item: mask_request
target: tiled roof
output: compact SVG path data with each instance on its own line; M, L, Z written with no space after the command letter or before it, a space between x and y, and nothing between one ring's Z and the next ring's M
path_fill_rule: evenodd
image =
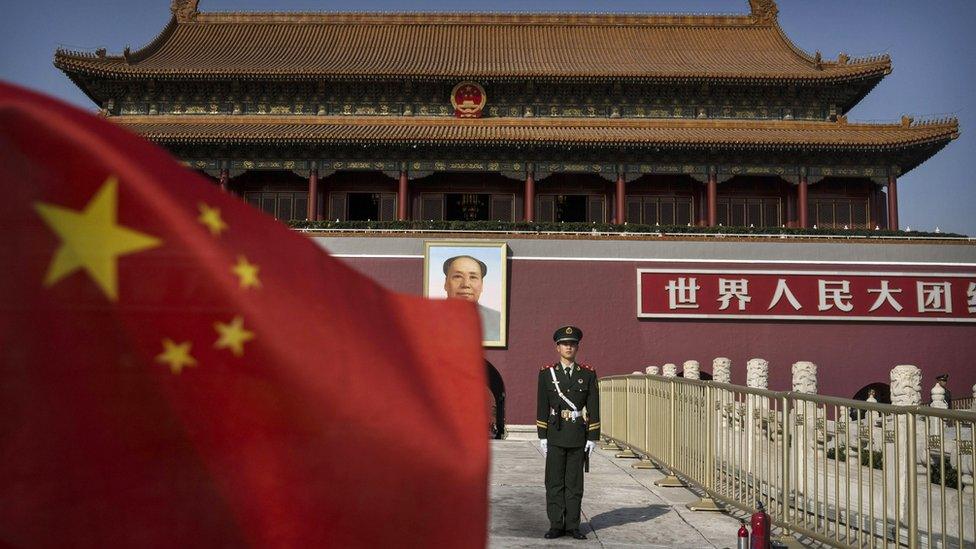
M501 118L463 119L439 117L203 115L120 116L113 120L153 141L164 143L228 143L413 144L441 146L462 145L504 145L525 144L559 146L579 145L601 147L637 146L641 147L762 149L893 150L928 144L944 144L958 135L958 122L954 119L917 124L862 124L839 122L722 120L531 118Z
M316 78L513 79L529 77L559 79L596 79L615 78L675 80L825 82L880 77L891 71L887 55L853 61L844 56L834 61L825 61L801 51L790 42L772 15L745 15L444 14L316 13L193 13L173 19L160 35L143 49L120 57L58 50L54 64L68 73L117 78L218 78L237 77L301 79Z

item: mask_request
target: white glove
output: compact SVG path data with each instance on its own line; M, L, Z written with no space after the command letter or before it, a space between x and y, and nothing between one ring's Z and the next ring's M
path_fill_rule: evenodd
M585 447L585 452L588 454L594 449L596 445L594 441L587 441Z
M547 439L540 439L540 445L543 455L546 456L547 454L547 449L548 443Z

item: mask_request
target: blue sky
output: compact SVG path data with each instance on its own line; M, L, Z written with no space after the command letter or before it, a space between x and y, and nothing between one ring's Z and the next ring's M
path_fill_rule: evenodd
M976 236L976 136L976 94L972 88L976 80L976 30L976 3L969 0L940 0L929 2L914 0L783 0L779 2L781 26L798 46L809 52L820 50L826 59L834 59L841 50L853 56L887 53L892 56L893 71L849 114L852 121L897 121L903 113L920 118L949 115L960 119L961 136L933 158L899 180L900 220L903 228L956 231ZM170 0L36 0L29 2L14 0L4 3L5 16L0 23L0 77L53 95L85 108L95 109L88 99L51 64L57 46L86 50L101 47L118 54L126 44L136 49L151 40L168 21ZM477 3L364 0L349 2L300 0L200 0L201 11L500 11L744 13L749 9L747 0L620 0L597 3L576 0L553 0L549 2L486 0Z

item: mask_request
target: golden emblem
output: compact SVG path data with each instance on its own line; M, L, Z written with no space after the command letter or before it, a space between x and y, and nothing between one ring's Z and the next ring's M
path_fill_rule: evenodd
M565 329L565 333L567 334L571 334L572 332L572 328L568 327Z
M469 81L458 83L451 92L451 103L455 110L455 116L459 118L478 118L482 117L482 112L486 102L486 95L483 87L477 83Z

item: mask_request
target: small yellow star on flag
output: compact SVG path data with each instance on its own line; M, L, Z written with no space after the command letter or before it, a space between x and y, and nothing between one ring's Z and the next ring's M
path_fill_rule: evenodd
M230 323L226 324L219 322L214 322L214 329L219 333L219 339L215 342L214 347L218 349L225 349L229 348L235 356L239 357L243 355L244 351L244 343L255 338L254 333L244 329L242 316L236 316Z
M34 204L34 208L47 225L61 239L61 245L54 254L44 281L44 286L49 287L80 269L84 269L96 284L111 301L118 301L118 275L117 264L119 256L147 250L161 245L163 241L150 235L127 228L117 224L117 179L110 175L82 211L72 210L59 205L38 202Z
M168 338L163 338L162 343L164 349L163 353L156 356L156 361L161 363L168 364L173 374L180 374L183 368L189 366L196 366L197 362L190 353L192 345L189 341L178 344Z
M254 287L258 289L261 285L258 275L259 267L255 264L249 263L245 256L242 255L238 257L237 264L232 268L232 272L238 276L240 280L240 287L245 288Z
M220 233L228 228L227 223L223 221L220 213L220 209L211 207L206 204L201 202L198 206L200 213L198 221L207 227L213 236L220 236Z

